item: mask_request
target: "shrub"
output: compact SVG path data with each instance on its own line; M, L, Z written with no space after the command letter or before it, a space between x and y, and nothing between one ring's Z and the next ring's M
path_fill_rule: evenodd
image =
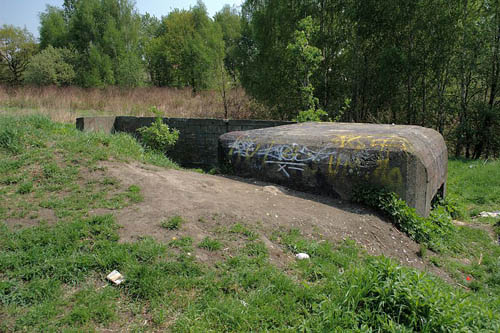
M25 82L38 85L55 85L59 86L64 85L70 85L74 80L76 76L73 66L69 63L72 56L71 51L64 49L56 48L49 46L31 59L31 61L26 70L24 78Z
M164 152L174 146L177 141L179 137L179 131L175 129L170 129L168 125L164 124L161 118L157 117L156 119L149 127L145 126L138 129L137 132L141 135L141 139L144 145L148 148L155 151Z
M327 112L321 109L311 109L304 111L300 111L296 119L297 122L314 122L329 121L328 114Z

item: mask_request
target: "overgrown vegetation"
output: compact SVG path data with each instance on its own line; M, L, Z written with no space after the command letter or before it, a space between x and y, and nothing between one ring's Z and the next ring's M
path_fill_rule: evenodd
M462 223L456 225L452 223L452 218L470 217L473 212L478 209L478 205L471 198L461 193L473 193L478 195L485 190L483 186L480 190L479 186L488 182L490 191L494 193L500 189L500 185L494 182L488 181L494 172L484 162L464 161L451 161L450 174L448 180L448 195L451 199L439 200L428 218L424 218L416 214L414 209L409 207L394 194L381 189L365 188L358 191L355 200L366 204L377 209L385 214L398 228L420 244L419 256L446 271L458 284L463 285L481 294L485 299L489 299L496 307L500 306L500 299L491 295L497 295L500 291L500 247L498 241L500 234L498 227L490 228L490 222L499 219L489 218L475 220L476 224L470 226ZM482 171L476 170L472 180L475 184L465 182L458 186L457 179L470 174L472 164ZM500 197L494 197L489 204L498 206ZM435 252L428 253L427 248ZM468 189L463 188L469 185Z
M179 227L190 222L180 216L171 217L166 224L179 236L164 244L146 236L133 242L119 241L118 226L112 214L93 215L90 210L97 208L114 211L142 200L141 189L135 185L125 186L107 175L100 162L108 159L150 161L166 166L171 164L163 157L146 151L130 136L81 133L71 126L54 123L44 116L0 117L0 261L0 331L99 331L103 330L192 332L197 331L314 331L498 331L500 327L500 264L500 249L485 231L464 226L456 228L454 240L457 246L449 247L441 255L422 250L422 257L445 269L455 282L451 284L431 275L403 267L387 258L369 256L349 240L339 244L304 236L298 230L277 230L264 241L251 224L238 222L207 232L210 236L196 242ZM297 253L307 252L311 259L286 263L286 269L276 267L270 259L269 242L273 243L273 251L282 251L290 257ZM126 277L120 287L107 282L105 276L115 268ZM207 252L216 259L210 265L201 263L197 258L196 251ZM426 228L417 229L416 233L426 235Z
M441 251L449 247L453 242L455 232L455 228L452 223L450 214L444 207L439 206L432 210L428 218L423 217L416 213L415 209L410 207L394 193L381 189L369 187L357 189L353 197L353 201L362 203L377 209L387 215L392 221L398 229L405 233L412 239L419 243L423 244L436 251Z

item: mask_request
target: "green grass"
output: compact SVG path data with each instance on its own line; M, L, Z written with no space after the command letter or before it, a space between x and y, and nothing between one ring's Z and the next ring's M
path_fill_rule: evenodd
M0 193L3 197L0 201L0 219L19 220L37 216L42 209L51 210L58 219L72 219L86 216L90 209L102 208L115 210L143 200L140 188L134 184L127 189L122 188L117 180L106 176L98 177L106 171L99 166L99 162L108 160L123 161L133 160L168 167L179 168L164 156L153 152L146 152L134 138L125 134L112 135L99 133L84 133L77 130L71 125L55 123L42 116L33 115L24 117L4 116L0 117Z
M450 201L457 206L460 219L471 220L472 217L476 216L483 211L491 212L500 210L500 160L494 160L486 161L478 160L476 161L451 159L448 164L448 171L447 194ZM490 221L495 221L491 218Z
M192 252L201 250L218 251L224 246L221 240L207 237L194 247L192 237L185 235L164 244L146 236L134 242L121 242L117 232L119 228L112 214L92 216L89 209L104 208L115 211L143 200L140 188L134 185L125 188L118 180L108 177L98 162L110 159L120 161L134 160L168 166L172 164L163 156L146 152L130 136L80 133L70 126L54 123L43 117L33 116L24 118L0 117L0 276L0 331L105 331L240 332L259 331L316 332L371 331L388 332L483 331L498 332L500 328L500 249L483 230L458 226L454 232L453 244L439 255L422 249L422 255L448 271L457 284L450 284L434 276L403 267L387 258L369 256L351 241L336 244L306 238L298 230L280 231L268 236L274 243L274 251L284 251L287 258L304 251L311 256L311 260L293 261L283 269L274 265L267 244L258 239L260 234L239 222L217 235L238 239L232 243L224 237L224 244L238 244L214 264L208 265L198 261ZM118 287L105 280L106 275L116 269L125 276L125 281ZM183 218L177 216L165 225L179 230ZM55 221L45 221L36 215L52 211ZM27 220L34 222L18 228L13 224Z
M440 330L497 330L500 326L499 314L495 312L498 303L489 302L475 294L453 287L438 279L400 266L386 258L366 256L351 241L338 245L306 239L297 231L280 233L281 245L290 253L306 252L311 255L311 260L294 262L286 273L269 263L265 244L249 240L237 254L213 267L204 266L189 256L170 254L165 246L149 238L133 243L120 243L116 232L117 227L111 215L12 231L5 226L1 228L0 268L3 273L0 289L0 314L5 329L20 330L29 326L33 331L76 329L91 330L122 322L121 314L126 311L128 315L143 321L143 316L156 318L148 325L149 329L161 329L169 321L173 332L206 331L258 331L275 330L312 331L373 330L392 331L411 330L432 332ZM108 286L103 288L104 276L113 269L118 269L126 278L120 287ZM68 286L77 291L68 294Z
M217 251L221 249L222 248L222 244L219 240L210 238L211 237L205 237L198 245L199 248L205 249L209 251Z
M170 218L161 222L161 226L166 229L171 230L178 230L179 228L184 222L183 218L180 216L174 216Z
M499 298L491 295L500 295L500 247L497 242L499 230L500 219L478 219L487 222L496 222L495 227L488 231L489 223L483 224L482 227L457 226L452 223L452 218L470 220L471 216L470 211L485 209L490 209L499 203L499 197L491 197L485 193L484 198L491 198L480 202L487 203L491 206L480 206L477 201L470 199L479 197L481 189L475 184L486 184L489 177L495 177L500 170L493 170L491 166L498 168L500 164L496 161L489 162L451 161L451 171L448 177L448 197L444 200L440 200L429 216L425 218L418 216L413 209L407 206L405 202L399 199L393 194L380 190L367 188L359 190L356 197L357 200L378 209L388 216L398 228L420 244L419 256L447 272L456 283L472 290L491 302L500 306ZM467 188L456 186L457 182L456 178L469 176L473 178L472 184L462 181ZM499 190L497 179L490 180L490 189L493 194ZM434 251L430 256L427 252L427 248ZM471 169L476 169L472 174Z
M256 232L252 231L246 227L239 223L237 223L231 227L230 232L232 233L244 235L246 237L250 240L254 240L258 238L258 234Z
M179 239L175 239L169 242L169 247L174 248L179 248L185 250L186 252L190 250L193 243L193 241L191 237L185 236L187 237L182 237Z

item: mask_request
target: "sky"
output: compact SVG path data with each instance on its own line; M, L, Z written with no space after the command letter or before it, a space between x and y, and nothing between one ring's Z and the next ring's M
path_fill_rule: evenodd
M38 38L39 35L39 13L43 12L47 5L62 7L63 0L0 0L0 25L7 24L14 25L23 28L25 27ZM172 10L176 8L183 9L188 9L196 4L196 0L136 0L136 7L141 14L148 13L155 16L160 17L167 14ZM211 17L226 4L233 6L240 6L244 0L203 0Z

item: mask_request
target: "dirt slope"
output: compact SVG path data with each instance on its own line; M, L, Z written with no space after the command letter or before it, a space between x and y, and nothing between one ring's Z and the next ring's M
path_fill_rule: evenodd
M114 213L118 223L124 227L120 231L121 238L126 241L149 235L161 241L169 241L174 237L190 236L196 241L215 234L226 226L239 222L252 226L271 249L271 259L283 263L289 260L291 256L283 254L279 247L268 240L274 231L279 230L299 229L303 234L316 239L325 239L337 241L349 238L354 240L370 254L376 255L383 254L399 261L403 264L423 270L429 270L439 275L444 275L434 267L427 265L416 255L419 246L371 210L338 200L294 191L263 182L202 174L189 171L167 170L135 163L129 164L106 162L107 173L121 181L123 185L139 185L144 196L145 201ZM187 221L180 230L168 231L160 226L161 221L175 215L180 215ZM213 254L196 253L200 259L210 261Z

